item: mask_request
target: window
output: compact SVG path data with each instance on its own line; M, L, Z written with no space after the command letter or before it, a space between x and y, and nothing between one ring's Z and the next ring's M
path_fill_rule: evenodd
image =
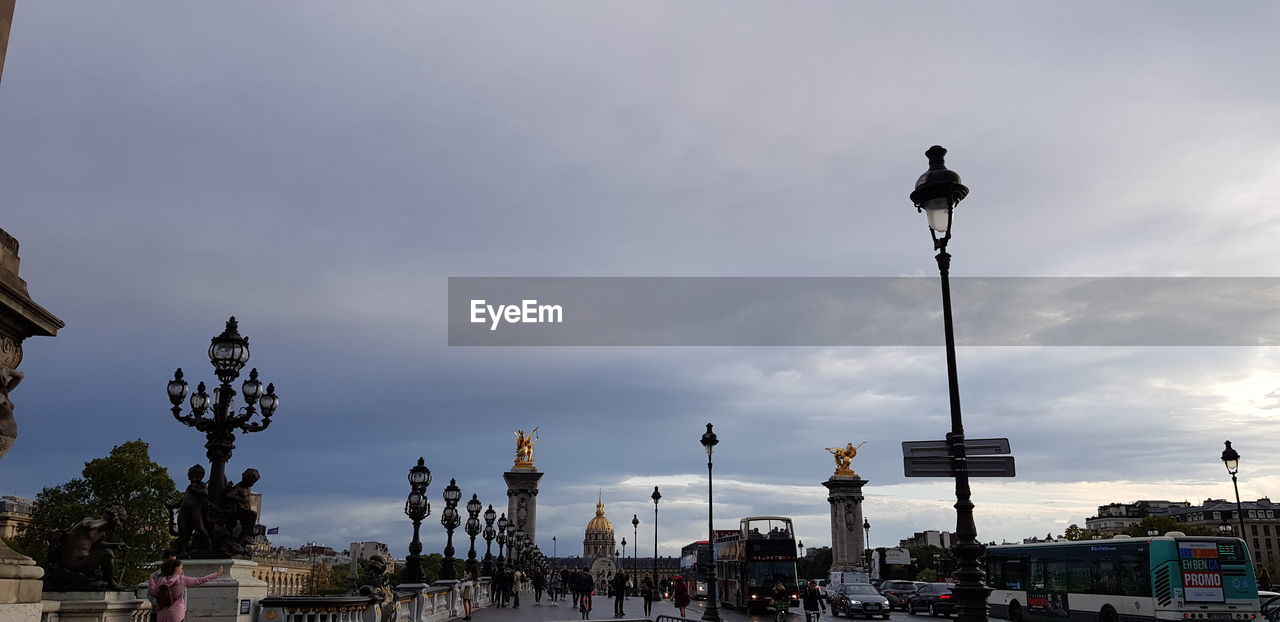
M1258 527L1255 523L1255 525L1250 525L1251 529L1251 535L1256 536L1258 536Z
M1263 525L1263 535L1266 536L1270 536L1271 534L1270 526L1268 525Z
M1215 521L1221 518L1221 513L1216 511L1212 513L1212 517Z

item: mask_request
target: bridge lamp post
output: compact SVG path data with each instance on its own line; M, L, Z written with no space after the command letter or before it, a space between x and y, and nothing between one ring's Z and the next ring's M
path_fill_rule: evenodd
M405 583L422 583L424 578L421 563L422 543L420 539L420 527L422 522L430 513L430 505L425 493L431 479L431 474L429 468L425 466L424 458L420 457L416 465L410 468L408 479L411 486L411 490L405 504L405 514L411 519L413 526L413 537L409 547L409 555L406 561Z
M494 526L497 514L491 503L484 514L485 525L483 533L483 536L486 541L486 553L483 561L482 572L484 576L492 576L493 572L493 557L491 553L492 541L494 540L496 533Z
M712 459L714 447L718 444L718 439L713 430L713 424L706 423L706 431L701 437L700 442L707 454L708 484L708 539L710 547L710 565L707 583L707 605L701 619L705 622L720 622L721 618L718 611L717 600L717 578L715 558L715 538L713 522L714 515L713 506L713 463Z
M462 523L457 508L457 504L461 497L461 490L456 484L456 480L451 478L450 484L446 487L443 495L445 500L446 506L442 513L441 524L447 529L447 541L442 562L440 576L440 580L452 580L457 578L454 567L454 548L452 540L453 531Z

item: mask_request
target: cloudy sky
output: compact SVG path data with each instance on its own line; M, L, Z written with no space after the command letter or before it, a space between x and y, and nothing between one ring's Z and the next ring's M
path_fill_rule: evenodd
M68 323L56 339L29 339L16 401L22 437L0 465L0 493L27 496L77 475L83 462L139 437L175 477L204 458L202 435L171 420L163 387L179 365L192 381L213 379L203 352L230 314L252 340L252 363L283 399L270 430L240 437L230 470L261 468L265 524L282 526L276 544L381 540L403 555L411 531L402 513L407 469L422 455L434 472L433 502L450 477L486 502L505 500L501 473L511 466L512 431L540 426L540 546L577 554L599 490L618 529L640 514L642 551L653 550L651 487L663 487L659 544L664 555L705 533L704 423L717 424L717 515L726 527L745 514L791 514L806 545L829 543L824 481L834 466L824 446L866 441L853 466L865 478L872 545L892 544L918 530L954 528L951 482L903 478L899 442L942 437L948 429L945 360L940 347L448 347L448 276L930 277L936 270L924 221L907 199L930 145L940 143L972 192L957 212L952 269L957 277L1274 277L1280 183L1280 83L1273 79L1280 8L1268 3L1015 3L820 2L474 3L397 2L213 3L18 0L0 94L0 226L21 241L22 273L34 298ZM1199 501L1232 494L1218 455L1226 438L1242 453L1241 496L1280 495L1280 466L1265 453L1279 429L1280 357L1273 347L962 346L958 358L968 435L1010 437L1019 477L974 483L979 536L986 541L1056 533L1107 503L1145 498ZM959 338L983 321L964 309L1001 307L956 294ZM1256 326L1259 305L1247 295L1238 300ZM432 522L427 548L443 546L442 530ZM1212 320L1179 331L1221 331Z

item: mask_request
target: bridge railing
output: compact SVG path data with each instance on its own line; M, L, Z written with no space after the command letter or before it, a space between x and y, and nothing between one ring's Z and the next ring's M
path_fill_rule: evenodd
M448 582L432 586L422 585L402 585L396 587L394 601L386 604L372 596L275 596L261 599L254 622L443 622L462 615L461 591L456 583ZM490 605L488 578L477 581L473 605L476 609Z

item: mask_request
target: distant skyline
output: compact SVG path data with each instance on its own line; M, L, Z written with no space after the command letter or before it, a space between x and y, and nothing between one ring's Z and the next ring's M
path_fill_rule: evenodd
M825 481L835 466L823 446L867 441L852 465L865 479L871 546L887 546L924 529L955 530L953 483L903 478L900 442L942 438L948 429L945 362L941 347L448 347L446 279L459 276L815 276L932 277L937 274L925 222L907 198L935 143L972 191L958 209L951 248L953 277L1275 277L1280 215L1268 200L1280 192L1280 83L1265 78L1279 53L1280 6L1259 2L1222 7L1192 2L997 4L704 2L487 4L395 1L366 7L330 0L293 4L18 0L0 90L0 187L6 190L0 225L21 242L22 274L35 300L68 323L56 339L28 339L15 401L21 437L0 464L0 493L28 497L78 475L84 462L140 437L175 479L204 457L203 436L171 419L164 387L179 366L192 384L214 379L204 352L229 315L237 316L263 380L275 383L282 401L269 431L239 437L228 472L260 468L264 525L281 526L276 545L380 540L403 556L412 531L403 509L408 468L422 455L434 474L425 550L442 549L441 488L451 479L498 510L506 504L501 474L513 464L512 431L540 426L539 546L573 555L600 491L616 529L638 515L640 552L653 547L651 487L660 485L660 555L706 535L705 456L698 440L708 421L716 425L716 526L749 514L790 514L806 546L830 541ZM1274 347L961 346L957 358L967 434L1010 437L1019 477L973 482L979 540L1000 541L1060 532L1105 504L1146 498L1196 502L1233 494L1219 455L1226 439L1241 453L1241 497L1280 495L1280 470L1265 441L1280 431L1280 355ZM1010 310L977 292L954 299L961 341ZM1263 290L1222 302L1234 330L1260 322L1277 293ZM940 303L918 317L877 319L870 333L909 320L941 323ZM1220 335L1226 328L1182 316L1172 330Z

